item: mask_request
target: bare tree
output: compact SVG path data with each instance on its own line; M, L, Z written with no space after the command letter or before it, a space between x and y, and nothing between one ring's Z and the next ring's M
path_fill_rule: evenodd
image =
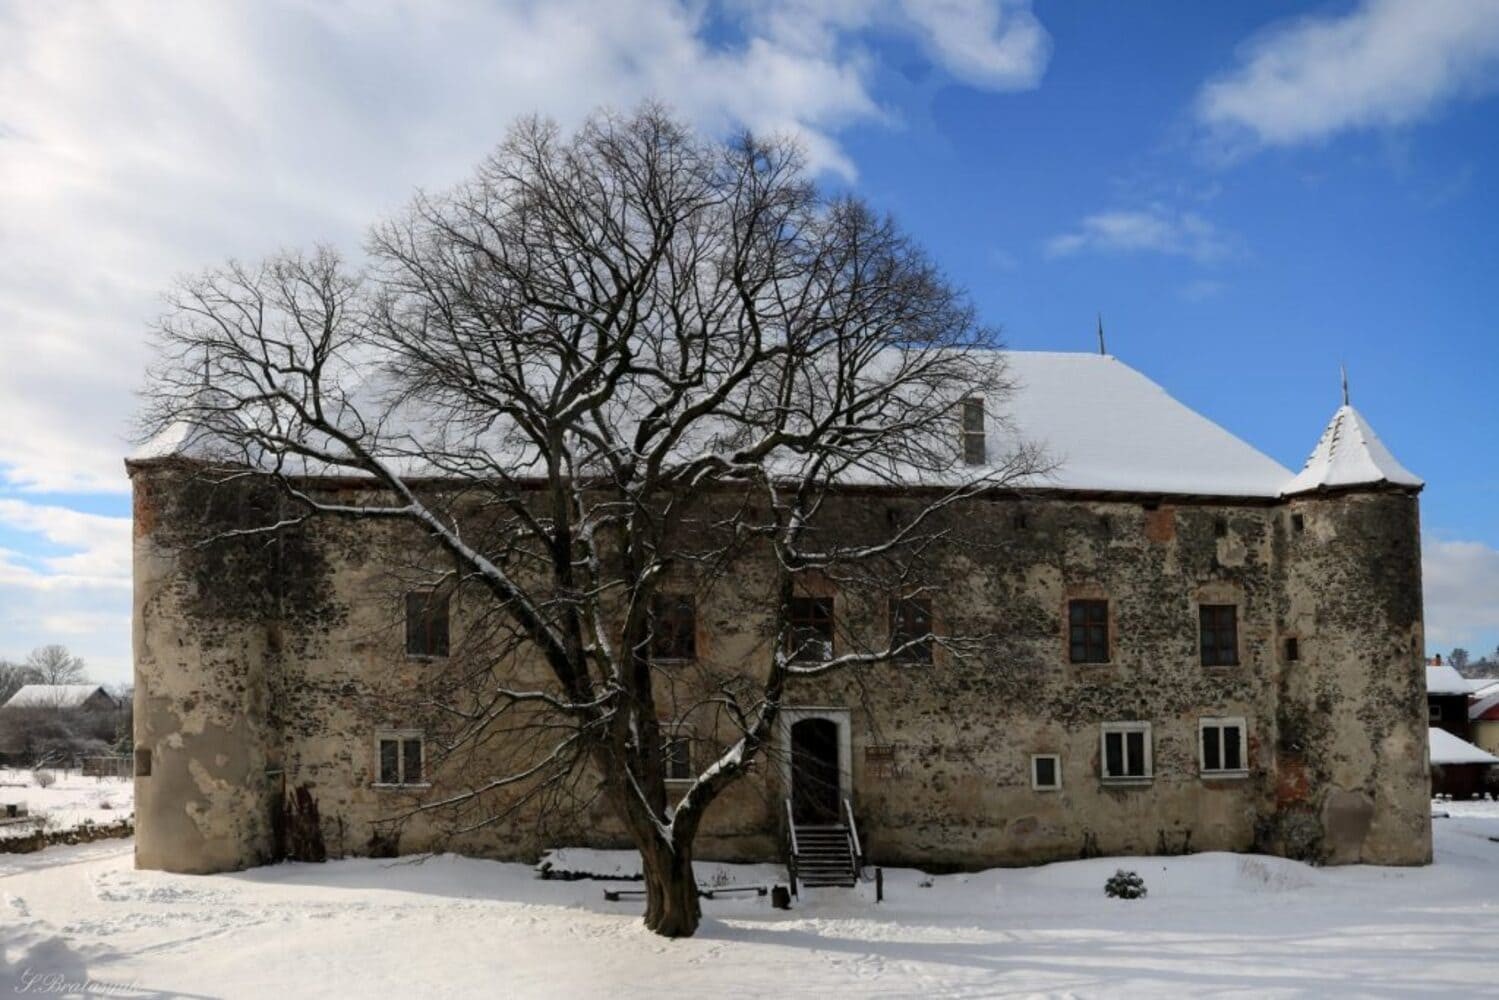
M33 649L26 659L26 665L36 678L32 683L55 685L85 683L87 679L86 665L83 659L72 654L65 646L58 644L49 644Z
M27 684L40 683L39 676L31 667L6 660L0 660L0 706L4 705L19 689Z
M837 649L804 643L790 616L794 597L814 578L878 593L911 593L944 533L941 516L977 493L1017 483L1039 467L1030 449L993 442L985 463L964 464L958 419L970 399L1000 413L1009 385L993 332L979 324L965 300L896 226L854 199L825 197L809 180L794 145L744 136L726 144L705 141L654 106L626 116L597 115L570 137L544 121L521 122L469 182L444 196L425 196L371 234L368 268L354 274L329 250L214 270L181 286L159 330L163 355L149 395L147 431L184 426L219 448L216 475L274 482L288 502L268 531L320 517L418 525L452 567L440 584L481 590L485 609L469 630L484 640L441 707L455 723L441 750L451 759L506 732L532 735L532 754L421 809L473 810L502 790L546 790L588 774L643 856L649 928L669 937L693 934L701 916L691 867L694 841L708 807L771 750L777 714L792 686L835 674L875 670L934 644L962 657L977 638L937 633L929 626ZM705 675L689 695L652 654L665 582L749 578L766 580L768 632L759 661ZM681 793L668 796L666 717L681 717L688 700L715 713L710 761ZM833 503L847 489L905 489L909 507L874 530L841 531ZM379 491L331 494L307 474L366 477Z
M1470 661L1470 652L1464 648L1459 647L1453 649L1449 655L1449 661L1453 667L1460 671L1467 666Z

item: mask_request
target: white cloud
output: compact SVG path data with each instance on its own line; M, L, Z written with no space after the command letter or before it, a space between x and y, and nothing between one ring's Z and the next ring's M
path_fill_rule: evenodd
M1427 117L1453 98L1493 90L1499 68L1499 0L1367 0L1344 15L1303 18L1276 26L1246 47L1240 66L1205 85L1197 97L1196 112L1201 123L1269 145L1288 145L1320 139L1344 130L1403 125Z
M1087 216L1072 230L1050 238L1043 247L1046 256L1063 257L1085 252L1148 252L1189 257L1200 262L1210 262L1232 255L1237 247L1233 239L1197 213L1175 211L1156 205L1144 210L1118 210L1102 212Z
M879 101L873 33L901 34L921 46L942 73L997 91L1035 86L1046 66L1050 43L1025 0L775 0L768 2L669 0L162 0L0 4L0 492L126 492L122 461L148 356L145 332L172 277L233 256L248 258L318 240L357 248L366 225L404 202L416 186L438 188L462 179L518 115L539 112L570 125L601 104L625 108L647 97L661 99L706 130L742 127L797 135L817 169L854 175L837 136L852 123L891 123L898 115ZM129 523L15 501L0 503L0 531L49 543L41 557L29 542L0 551L0 655L20 655L49 629L81 636L80 653L128 672Z
M1427 648L1445 650L1453 646L1468 646L1475 655L1491 651L1493 642L1499 641L1499 549L1477 541L1443 540L1427 537L1423 541L1423 571Z
M570 124L601 103L624 107L654 96L709 130L742 126L796 134L819 169L854 173L836 137L849 123L891 120L875 93L870 31L913 37L944 72L994 90L1035 85L1046 65L1050 42L1025 0L848 0L706 5L696 0L529 0L483 4L452 0L167 0L150 4L103 2L0 5L0 333L0 481L20 489L125 491L121 462L146 354L143 333L171 276L234 255L249 258L319 239L356 247L365 225L404 201L415 186L441 187L463 177L518 115L539 111Z
M129 644L131 599L130 518L87 514L60 507L0 498L0 530L11 536L33 536L41 545L29 544L30 553L0 548L0 657L20 659L29 649L51 642L64 642L86 659L94 679L111 682L127 681L130 670Z

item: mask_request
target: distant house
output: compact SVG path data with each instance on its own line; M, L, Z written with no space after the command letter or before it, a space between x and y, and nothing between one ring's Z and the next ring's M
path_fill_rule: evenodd
M1468 707L1469 726L1472 742L1489 753L1499 754L1499 684L1487 684L1475 691Z
M1429 731L1429 739L1433 794L1445 794L1457 800L1483 796L1492 766L1499 765L1499 758L1488 752L1439 728L1433 727Z
M1433 795L1446 795L1460 800L1485 794L1492 766L1499 763L1499 759L1487 749L1472 742L1475 737L1473 715L1475 690L1485 687L1485 683L1466 679L1438 655L1428 662L1426 674L1428 710L1430 723L1429 746ZM1499 692L1484 699L1493 706L1499 706ZM1494 742L1499 743L1499 721L1495 722Z
M1443 662L1441 656L1437 655L1428 664L1426 673L1429 725L1441 729L1465 741L1470 738L1469 712L1469 700L1476 686L1474 682L1464 677L1451 665Z
M41 760L66 764L76 763L79 758L102 751L113 737L120 720L121 703L99 684L46 685L30 684L19 688L0 708L0 763L29 766Z
M77 712L100 711L114 711L120 708L118 700L108 693L102 685L86 684L29 684L21 687L4 704L3 709L53 709Z

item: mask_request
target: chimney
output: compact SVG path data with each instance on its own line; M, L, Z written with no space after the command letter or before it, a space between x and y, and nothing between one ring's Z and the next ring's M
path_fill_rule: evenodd
M1442 666L1442 658L1440 652L1434 656L1434 657L1430 664L1432 666Z

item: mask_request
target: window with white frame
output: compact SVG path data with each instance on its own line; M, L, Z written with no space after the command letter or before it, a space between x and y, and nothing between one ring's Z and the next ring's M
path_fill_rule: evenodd
M426 784L425 774L424 743L421 732L412 730L381 731L376 737L377 761L377 786L421 786Z
M1038 754L1031 756L1031 774L1032 786L1034 790L1042 791L1059 790L1061 785L1060 756L1055 754Z
M1101 779L1106 782L1148 782L1152 776L1152 747L1151 726L1150 722L1116 722L1103 724L1101 728Z
M696 777L693 771L691 755L692 734L687 729L679 727L663 741L663 758L664 778L669 781L691 781Z
M1241 776L1247 774L1248 767L1247 760L1246 727L1243 718L1207 718L1200 720L1200 732L1201 770L1203 775L1228 776Z

